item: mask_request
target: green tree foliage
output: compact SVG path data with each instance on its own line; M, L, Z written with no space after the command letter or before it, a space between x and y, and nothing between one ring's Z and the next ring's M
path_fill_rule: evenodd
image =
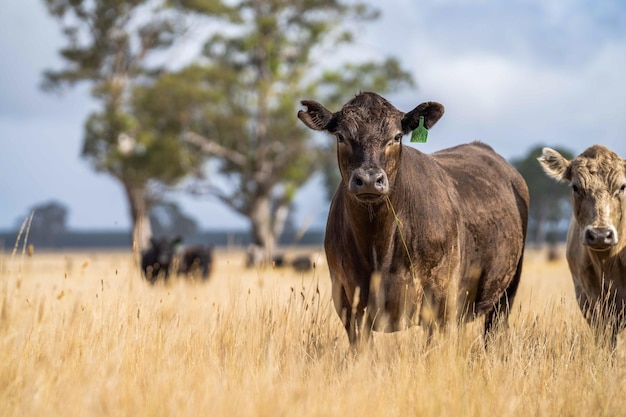
M92 87L92 94L100 103L99 110L91 114L86 122L82 155L96 170L110 174L123 185L128 200L133 226L133 240L140 248L145 245L151 234L147 215L150 205L157 201L163 185L174 184L196 169L201 160L189 145L182 146L177 135L170 130L160 131L155 114L137 113L139 101L134 101L132 92L135 87L147 82L164 68L157 65L147 65L148 60L171 46L184 29L182 22L163 0L44 0L50 14L57 19L66 38L67 46L59 50L65 65L64 69L44 71L43 90L52 91L87 81Z
M567 185L557 183L546 175L537 160L542 154L543 146L536 146L530 150L525 157L512 160L512 165L517 168L527 182L530 194L529 225L528 236L531 241L541 244L554 238L559 223L568 218L572 212L569 205L570 193ZM572 159L573 155L570 151L559 148L554 148L568 159Z
M205 44L202 61L175 74L164 75L153 87L157 96L168 91L180 99L192 97L192 111L169 113L179 123L188 142L201 146L205 153L215 161L214 167L227 181L223 184L211 184L208 190L228 206L249 219L254 242L269 256L285 224L295 193L328 158L328 148L315 143L307 130L302 128L295 116L300 99L314 97L321 100L325 95L332 104L363 90L385 91L404 85L412 86L411 76L402 70L396 60L389 58L380 62L353 63L324 69L318 62L316 53L322 48L334 48L353 41L352 23L375 19L379 13L362 3L333 0L252 0L237 2L227 30L211 35ZM179 1L180 7L190 9L200 1Z

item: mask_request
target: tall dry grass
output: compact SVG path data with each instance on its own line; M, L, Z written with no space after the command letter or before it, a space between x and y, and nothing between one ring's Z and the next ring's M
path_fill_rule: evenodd
M349 353L347 338L331 304L328 272L323 265L306 274L287 269L244 270L243 253L218 251L214 273L208 284L176 280L168 285L151 286L143 281L130 253L35 253L33 257L1 254L0 265L0 416L364 416L626 416L626 358L622 339L614 356L597 347L576 306L565 262L546 264L540 254L528 253L521 285L507 332L499 333L487 351L482 346L480 323L436 337L427 345L419 328L394 334L374 334L372 348L355 357Z

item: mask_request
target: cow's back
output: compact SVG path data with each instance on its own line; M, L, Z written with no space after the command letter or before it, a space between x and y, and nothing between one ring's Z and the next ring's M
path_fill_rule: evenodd
M520 174L489 146L479 142L474 142L435 152L432 156L447 174L454 185L452 200L457 199L463 223L461 281L461 295L464 287L468 294L476 294L475 303L475 313L480 314L491 309L516 276L516 271L520 266L526 237L529 197L527 185Z

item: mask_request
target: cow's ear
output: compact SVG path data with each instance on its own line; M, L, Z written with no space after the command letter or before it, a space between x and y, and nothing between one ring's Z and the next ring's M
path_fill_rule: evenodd
M542 151L542 155L537 159L545 172L548 176L558 181L571 180L570 170L571 162L565 158L558 152L553 149L545 147Z
M402 120L402 131L406 134L418 127L420 116L424 116L424 128L429 129L441 118L444 113L444 106L436 102L426 102L417 106L416 108L405 114Z
M318 102L310 100L304 100L300 103L308 108L305 110L299 110L297 116L305 125L314 130L326 130L329 123L333 116L333 114Z

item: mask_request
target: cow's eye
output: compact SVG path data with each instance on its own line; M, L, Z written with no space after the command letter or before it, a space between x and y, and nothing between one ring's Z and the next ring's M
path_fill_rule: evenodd
M336 133L335 136L336 134L337 142L340 143L344 143L345 141L345 140L344 136L340 133Z
M580 188L575 184L572 184L571 188L572 188L573 193L578 194L582 193L581 192Z
M622 185L619 190L619 193L622 194L626 193L626 183Z
M394 142L401 142L403 137L403 134L399 133L401 134L397 134L394 138Z

